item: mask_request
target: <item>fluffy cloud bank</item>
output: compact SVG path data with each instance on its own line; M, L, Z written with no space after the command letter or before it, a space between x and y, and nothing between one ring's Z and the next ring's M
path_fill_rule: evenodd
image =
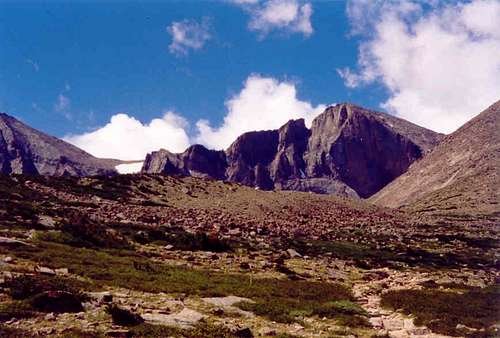
M65 140L98 157L128 160L143 160L147 153L163 148L173 152L183 152L191 143L201 143L210 148L225 149L242 133L257 130L277 129L291 119L304 118L309 126L314 117L318 115L325 109L324 105L313 106L310 102L298 100L295 84L291 82L277 80L273 78L256 75L251 75L246 80L241 91L226 101L227 111L221 126L213 128L207 120L201 120L196 123L196 129L194 136L190 139L187 132L188 124L184 118L171 112L167 112L162 118L153 120L145 124L126 114L117 114L113 116L108 124L94 131L79 135L68 135ZM123 169L137 170L132 165L131 169L126 165Z
M148 152L155 151L161 148L174 152L180 152L185 150L189 145L189 139L185 129L188 123L181 117L171 112L166 112L162 118L151 120L148 124L144 124L129 115L121 113L113 116L108 124L92 132L79 135L69 135L64 138L64 140L77 146L95 156L103 158L115 158L125 160L142 160Z
M212 128L207 120L197 121L198 134L195 141L211 148L220 149L225 149L241 134L248 131L259 130L277 129L291 119L305 118L307 125L311 122L313 118L322 112L326 108L323 104L313 107L309 102L298 100L295 85L290 82L281 82L272 78L253 75L248 77L240 93L226 101L227 113L221 126L217 128Z
M172 36L172 41L168 48L170 52L179 56L187 55L190 50L197 50L202 48L205 44L205 43L211 39L210 29L210 20L204 17L200 23L193 20L185 20L177 22L173 22L167 29L167 32Z
M391 97L381 106L391 112L410 121L437 131L452 132L476 114L500 98L500 0L475 0L464 3L453 3L410 1L394 1L380 2L368 0L349 1L347 8L347 13L351 21L353 34L359 34L362 39L359 49L359 68L356 72L348 68L339 70L347 86L355 87L374 82L381 82L388 90Z
M313 28L311 22L311 16L313 11L311 3L300 0L269 0L261 2L254 0L232 0L233 3L243 6L250 15L249 29L260 33L262 37L274 30L296 33L300 33L307 37L313 33Z

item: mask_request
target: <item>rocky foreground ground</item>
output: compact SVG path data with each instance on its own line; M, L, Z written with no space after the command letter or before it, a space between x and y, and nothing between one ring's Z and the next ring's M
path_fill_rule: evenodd
M266 192L220 181L152 175L128 175L111 178L51 178L15 176L0 178L0 336L11 337L273 337L492 337L499 336L500 315L498 246L499 228L495 219L462 218L456 219L378 208L363 202L315 194L291 192Z

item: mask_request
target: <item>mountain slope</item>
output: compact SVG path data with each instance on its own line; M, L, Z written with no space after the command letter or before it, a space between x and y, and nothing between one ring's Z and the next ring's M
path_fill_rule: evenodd
M164 150L149 154L143 168L144 173L171 173L190 174L184 168L196 167L196 174L202 174L213 178L222 179L268 190L276 189L309 191L355 197L369 197L395 178L405 172L411 163L416 160L438 143L442 135L387 114L367 110L351 104L339 104L328 108L313 121L311 129L306 128L304 119L292 120L277 130L259 131L245 133L236 139L225 152L217 152L218 156L213 156L212 152L199 145L196 158L196 165L188 158L189 148L184 154L172 154Z
M453 133L448 136L426 156L421 160L413 164L408 171L371 198L373 202L379 205L394 207L405 205L417 210L426 211L468 212L472 210L478 213L500 213L500 191L500 101L498 101Z
M0 173L7 174L12 174L12 173L33 175L37 174L46 175L71 175L84 176L100 174L109 174L116 173L114 167L122 162L118 160L104 159L99 159L72 145L57 138L50 136L32 128L12 117L4 113L0 113Z

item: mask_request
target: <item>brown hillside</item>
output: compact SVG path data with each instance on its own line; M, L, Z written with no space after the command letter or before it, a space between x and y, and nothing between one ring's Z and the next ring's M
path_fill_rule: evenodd
M413 211L461 215L474 214L498 218L500 209L500 169L500 100L453 133L448 136L423 159L414 163L408 171L371 198L374 203L385 206L394 207L405 206Z

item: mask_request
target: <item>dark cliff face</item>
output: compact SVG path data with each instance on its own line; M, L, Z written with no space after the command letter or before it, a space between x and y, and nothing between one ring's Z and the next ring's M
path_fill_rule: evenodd
M175 154L163 149L147 155L143 165L142 171L148 173L162 173L172 175L201 176L209 177L217 179L224 179L226 167L226 154L222 151L218 151L210 150L201 145L192 145L184 152L179 154Z
M290 121L278 130L279 138L277 151L270 168L273 181L278 182L294 178L299 179L305 177L305 172L306 164L303 157L307 147L307 142L310 135L310 131L306 127L303 119Z
M24 124L12 117L6 114L0 113L0 173L4 174L51 175L61 176L62 175L70 175L83 176L104 174L102 175L116 174L114 167L122 161L96 158L80 149L72 145L54 137L47 135Z
M304 120L291 120L278 130L251 132L242 135L225 151L225 157L221 154L217 156L210 155L208 150L198 152L196 170L214 178L220 178L268 190L276 189L310 191L354 197L369 197L407 170L410 164L421 157L440 141L442 135L389 115L371 111L349 104L340 104L329 108L313 121L311 129L306 128ZM186 154L189 150L181 154L173 154L163 150L149 155L142 171L152 173L157 172L190 175L184 168L193 163Z
M278 148L279 134L277 130L263 131L244 133L226 150L228 166L226 174L229 181L238 182L246 185L255 186L266 190L273 189L274 185L269 173L269 166L275 157Z
M367 197L375 193L395 178L405 172L411 163L421 157L424 150L406 136L399 133L378 118L378 116L349 105L343 105L327 109L324 113L313 122L306 156L308 177L334 177L344 182L356 191L362 197Z

